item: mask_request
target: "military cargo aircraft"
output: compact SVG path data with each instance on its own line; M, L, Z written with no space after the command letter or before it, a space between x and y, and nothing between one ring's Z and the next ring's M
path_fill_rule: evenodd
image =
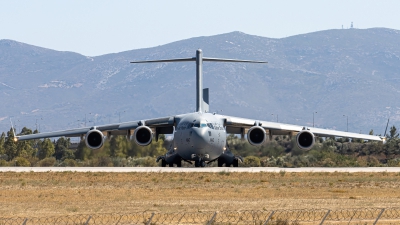
M240 134L243 139L246 135L249 143L256 146L262 145L269 136L270 139L274 135L296 135L297 146L301 149L307 150L312 148L317 137L342 137L380 141L385 141L382 137L302 126L228 116L209 112L209 89L203 89L203 61L220 62L261 63L268 63L263 61L242 60L213 58L203 57L202 50L198 49L195 57L188 58L142 61L135 61L130 63L162 63L195 61L196 65L196 112L171 116L112 124L36 134L16 136L16 140L20 141L34 139L57 137L83 137L88 148L95 149L101 148L106 138L115 135L125 135L129 138L133 137L136 143L141 146L148 146L153 140L158 141L159 134L173 134L173 144L166 154L158 157L157 161L161 160L161 165L171 167L175 165L180 168L183 161L194 162L195 167L205 167L207 163L217 161L219 166L232 166L237 167L242 160L241 156L236 156L230 151L226 141L228 134Z

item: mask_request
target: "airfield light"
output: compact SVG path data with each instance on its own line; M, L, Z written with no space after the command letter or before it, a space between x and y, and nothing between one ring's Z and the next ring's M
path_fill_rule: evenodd
M318 112L313 112L313 128L314 126L314 114Z
M278 114L276 114L276 122L278 122ZM274 116L274 114L271 114L271 116Z
M347 133L348 131L348 116L346 115L342 115L347 118Z

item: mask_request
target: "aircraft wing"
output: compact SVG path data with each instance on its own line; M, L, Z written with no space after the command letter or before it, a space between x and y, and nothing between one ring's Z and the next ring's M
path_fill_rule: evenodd
M305 129L313 134L318 137L343 137L368 140L384 141L384 138L377 136L362 134L340 131L325 129L295 125L256 120L220 115L225 119L226 123L226 127L227 133L240 134L245 135L248 129L258 124L265 129L266 133L271 136L274 135L294 135L301 131Z
M173 133L173 127L176 119L172 116L170 117L166 117L150 119L120 123L105 125L88 127L66 130L51 132L34 134L18 136L16 138L21 141L26 140L46 138L59 137L81 137L91 130L96 129L102 132L105 136L116 135L128 135L133 134L133 132L137 127L145 125L149 127L157 134L166 134Z

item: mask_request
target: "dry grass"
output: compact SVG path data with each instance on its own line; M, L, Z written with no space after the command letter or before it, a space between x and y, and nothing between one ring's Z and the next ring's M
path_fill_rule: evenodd
M400 173L287 173L230 173L226 172L216 173L87 173L69 172L25 173L3 172L0 176L0 216L23 216L28 217L99 213L126 213L142 211L156 211L165 212L188 211L196 212L201 211L244 210L321 208L335 209L340 208L383 207L400 207Z

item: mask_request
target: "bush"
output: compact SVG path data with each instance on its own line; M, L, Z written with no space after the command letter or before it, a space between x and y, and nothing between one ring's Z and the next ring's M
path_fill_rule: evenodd
M21 157L17 157L12 161L15 161L15 166L20 167L30 167L31 165L31 163L25 158Z
M44 158L44 159L39 161L37 164L41 167L51 167L55 165L56 161L57 160L53 157L48 157L50 158Z
M5 160L7 161L9 158L7 154L0 154L0 159Z
M78 165L76 161L73 159L65 159L60 165L60 166L69 167L76 167Z
M134 157L130 163L132 166L145 167L156 167L159 165L156 162L156 158L151 157L147 156L148 157L135 158Z
M2 159L0 159L0 167L8 167L9 165L9 164L6 160Z
M31 167L32 166L38 165L37 164L39 160L37 157L28 157L27 159L30 163Z
M98 167L112 167L113 165L111 158L106 156L103 156L96 159L93 159L92 162L93 166Z
M255 156L249 156L244 158L243 166L246 167L260 167L261 165L261 163L259 158Z

